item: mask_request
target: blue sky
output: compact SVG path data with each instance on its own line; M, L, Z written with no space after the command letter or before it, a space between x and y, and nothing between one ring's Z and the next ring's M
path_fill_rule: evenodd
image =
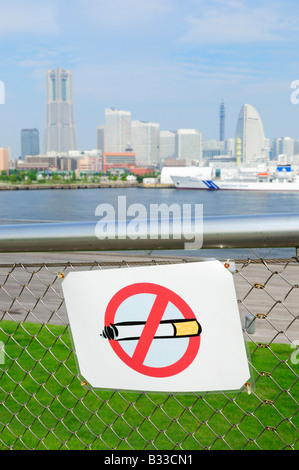
M226 105L226 137L234 137L238 114L243 104L250 103L260 112L267 138L289 136L299 139L299 106L291 103L291 82L299 79L299 28L298 3L294 0L274 1L266 0L90 0L0 0L0 80L5 84L5 104L0 105L0 146L11 146L13 159L20 155L20 132L21 128L38 127L42 146L46 114L45 74L47 68L60 67L73 70L75 111L78 146L82 150L96 147L96 126L104 123L104 109L112 106L131 111L133 119L158 122L162 129L195 128L202 132L204 139L219 138L219 105L223 97Z

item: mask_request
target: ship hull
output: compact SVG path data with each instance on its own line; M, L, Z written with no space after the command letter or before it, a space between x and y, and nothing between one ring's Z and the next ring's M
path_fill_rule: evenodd
M299 182L256 182L222 181L204 180L196 178L188 177L173 177L174 184L176 189L181 189L206 190L215 191L219 190L242 191L299 191Z

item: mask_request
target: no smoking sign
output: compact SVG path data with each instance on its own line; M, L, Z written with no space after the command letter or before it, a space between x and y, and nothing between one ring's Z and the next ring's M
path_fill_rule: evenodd
M103 336L110 339L111 346L120 359L126 364L138 372L153 377L167 377L178 374L188 367L196 357L199 349L201 328L192 310L184 300L171 290L163 286L151 283L136 283L121 289L111 300L108 305L105 316L105 322L106 326L103 332ZM144 321L130 319L130 304L125 311L127 321L115 323L118 310L128 299L132 299L130 303L135 302L139 306L141 318L145 314ZM178 345L174 344L184 338L191 338L185 341L187 345L180 358L176 360L177 353L173 353ZM173 317L165 321L165 315L170 306L178 311ZM126 341L134 341L134 348L131 355L126 352ZM148 309L150 303L143 300L144 293L155 298L152 307ZM170 364L164 366L165 355L170 356ZM146 362L148 356L153 358ZM121 331L123 336L118 336ZM156 353L151 352L156 348Z
M104 270L93 272L69 273L62 285L80 374L93 388L176 392L228 390L240 389L250 377L232 275L218 261L187 264Z

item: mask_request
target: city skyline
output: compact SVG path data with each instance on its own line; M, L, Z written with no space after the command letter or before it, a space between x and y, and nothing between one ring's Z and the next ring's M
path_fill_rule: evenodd
M44 80L45 70L59 67L72 70L74 75L74 95L78 149L96 148L96 129L103 121L105 108L114 106L120 109L130 109L133 119L159 123L161 129L195 128L202 132L204 140L217 139L219 135L219 104L223 98L225 105L225 138L233 138L240 109L247 102L259 111L264 127L265 134L271 141L279 137L299 138L299 105L291 101L292 90L291 85L299 76L296 48L299 32L299 22L294 14L297 5L294 0L281 1L217 0L206 1L152 0L127 0L125 7L120 0L107 2L91 0L73 0L71 10L68 2L52 0L44 4L35 0L12 0L8 3L0 2L0 39L2 47L0 80L5 87L5 103L0 105L0 146L10 147L13 159L21 155L19 134L22 128L38 128L41 134L46 124L45 102L46 94Z
M219 123L220 133L218 138L205 139L200 131L194 128L181 128L174 130L161 129L159 123L153 123L142 120L132 120L131 112L127 110L121 110L114 107L105 109L105 123L96 127L96 144L94 148L79 149L73 148L67 148L58 150L52 149L48 150L49 155L54 153L67 156L68 154L100 151L104 153L134 152L139 165L150 164L160 164L166 159L175 159L188 162L195 161L202 162L215 156L220 156L238 159L242 162L251 162L262 159L275 158L279 155L299 155L299 140L288 136L275 137L272 141L265 135L263 122L257 110L251 104L244 104L239 112L234 136L226 138L224 134L225 122L225 104L223 99L219 105ZM39 130L35 129L21 129L21 144L22 154L19 158L31 155L46 155L47 151L41 152L24 153L24 148L34 147L39 149ZM181 138L185 139L183 153L180 147ZM72 71L67 71L70 75Z

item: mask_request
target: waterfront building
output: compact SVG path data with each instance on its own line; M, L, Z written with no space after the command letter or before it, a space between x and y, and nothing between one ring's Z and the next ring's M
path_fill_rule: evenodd
M58 157L58 170L62 172L71 172L75 171L78 167L79 159L73 157L69 157L63 156L65 157Z
M67 152L76 149L76 134L73 99L73 90L72 71L58 68L51 70L47 70L46 81L47 79L47 107L46 126L44 138L45 150L45 154L52 151L61 152Z
M131 114L129 111L119 110L115 108L106 108L105 111L104 143L104 149L101 149L105 152L114 153L120 152L121 153L125 152L131 145Z
M33 156L24 156L26 158L17 160L17 168L24 170L55 171L68 172L78 170L82 172L98 173L102 171L102 155L100 151L96 150L90 150L80 151L76 150L63 153L59 153L53 151L46 154L41 154Z
M119 174L124 173L138 175L149 175L154 172L154 168L149 166L141 166L136 164L136 156L135 152L131 152L127 152L103 153L103 172L105 173L109 172L112 174Z
M241 109L238 117L236 129L236 151L237 165L244 163L254 162L260 159L265 159L268 157L267 152L263 124L258 111L252 106L246 103Z
M8 174L9 166L9 162L10 152L9 148L0 148L0 174L3 170L4 171Z
M68 157L76 159L77 163L77 168L79 172L86 173L98 173L102 172L102 161L103 159L101 150L94 149L92 150L87 150L79 152L73 151L68 152Z
M185 160L181 160L174 158L170 158L163 161L162 167L186 167L187 165Z
M48 171L57 171L60 167L60 158L55 154L51 155L45 155L25 156L24 160L19 159L17 162L17 169L27 171L27 170Z
M231 156L229 157L234 157L235 155L235 139L233 138L227 138L225 142L225 148L227 152L227 155Z
M203 140L202 146L202 150L203 158L206 162L214 159L227 161L228 159L233 160L235 157L235 139L230 138L224 141L222 141L213 139L209 140Z
M39 136L39 132L38 129L34 128L32 129L22 129L21 132L21 152L22 158L23 158L28 155L38 155L40 152Z
M159 147L160 153L159 151L160 159L159 157L160 162L163 162L164 160L171 159L175 158L175 139L176 133L173 131L165 130L161 130L160 133L160 143Z
M129 170L136 166L136 154L133 152L103 152L103 172L105 173L112 170L117 169Z
M105 126L103 125L99 125L101 126L97 126L96 131L96 148L101 151L104 152L105 146Z
M275 138L273 142L273 158L277 158L280 152L279 146L280 148L280 142L281 138Z
M225 147L225 143L226 142L213 139L211 140L203 140L202 145L202 150L203 158L206 159L212 159L215 157L227 155L227 152Z
M290 137L283 137L279 139L279 145L278 149L279 153L277 154L284 154L288 156L292 156L295 152L294 153L295 147L295 139L294 139Z
M77 166L78 170L82 173L98 173L102 172L102 158L101 156L91 155L84 155L78 159Z
M294 139L290 137L280 137L274 139L272 147L272 154L274 159L278 160L283 163L287 164L288 163L292 163L296 160L299 153L299 141ZM292 157L296 156L296 158Z
M197 162L198 163L202 161L202 134L198 130L194 129L179 129L176 131L175 148L176 158L187 161L187 165L193 162Z
M270 159L270 155L272 151L270 139L265 137L264 153L266 161L268 159Z
M139 165L157 165L159 162L159 148L160 132L160 128L159 124L143 121L132 121L131 126L132 147L136 155L136 159Z

